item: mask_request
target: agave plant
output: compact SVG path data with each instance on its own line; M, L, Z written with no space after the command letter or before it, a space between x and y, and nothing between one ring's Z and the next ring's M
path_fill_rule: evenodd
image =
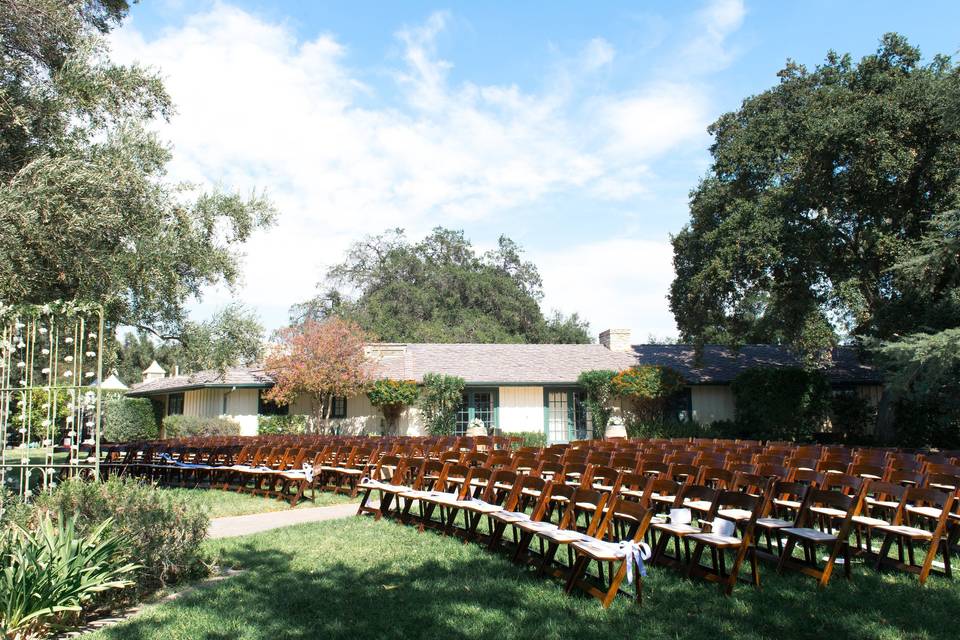
M59 517L56 525L45 515L34 533L15 525L0 534L0 551L3 563L3 571L0 577L0 632L8 639L28 638L49 626L56 626L69 613L78 614L96 594L107 590L125 588L133 583L125 577L139 567L126 561L123 538L109 534L111 520L106 520L84 537L76 535L73 517Z

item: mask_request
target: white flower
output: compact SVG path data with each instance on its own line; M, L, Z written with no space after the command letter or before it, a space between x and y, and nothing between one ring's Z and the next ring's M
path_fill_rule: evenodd
M50 352L48 348L42 348L40 352L44 355L49 355Z
M68 377L66 378L72 377L72 371L69 371L69 370L64 373L64 377Z
M67 355L69 356L65 356L64 361L69 363L72 362L73 362L73 356Z

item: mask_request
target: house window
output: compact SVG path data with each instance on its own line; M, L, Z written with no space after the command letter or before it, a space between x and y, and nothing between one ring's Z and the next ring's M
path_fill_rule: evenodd
M184 393L177 393L168 395L167 408L167 415L182 415L184 411Z
M482 421L489 431L497 427L498 421L498 394L496 389L478 389L465 391L462 396L461 404L458 410L455 428L455 435L464 435L471 421L477 419Z
M280 415L289 415L289 405L280 405L263 397L263 390L258 395L258 414L267 416Z
M331 418L347 418L347 399L344 397L334 397L332 401L331 414Z

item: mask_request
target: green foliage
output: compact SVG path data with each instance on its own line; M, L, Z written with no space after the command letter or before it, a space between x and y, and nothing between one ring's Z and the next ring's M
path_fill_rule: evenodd
M105 482L71 479L58 486L53 492L40 494L35 501L34 521L59 514L76 514L76 531L82 535L97 529L103 521L113 518L113 531L124 538L129 555L141 565L134 577L138 590L143 592L204 572L200 546L206 536L209 521L205 513L193 502L184 497L162 491L136 480L113 477Z
M155 120L168 118L173 109L158 72L135 65L115 65L109 60L105 34L118 25L128 9L122 0L4 2L0 14L0 30L3 34L3 72L0 76L0 229L0 301L11 303L81 300L103 302L110 326L121 323L150 329L162 335L178 335L186 318L185 305L211 285L235 285L240 271L239 249L255 230L271 224L275 212L265 198L217 192L195 195L193 186L169 183L164 174L172 153L152 131Z
M656 423L662 421L664 410L671 396L679 391L685 384L683 377L672 368L656 365L639 365L623 371L615 375L611 382L613 393L630 400L640 422Z
M132 585L129 576L137 567L127 562L125 537L111 534L112 521L108 518L82 534L75 525L74 517L61 516L55 524L48 514L40 518L34 532L15 526L0 532L0 555L3 559L4 570L0 577L0 630L5 638L20 638L42 633L45 627L64 622L67 616L76 617L96 595L109 590L122 589Z
M897 434L897 440L927 440L926 444L944 446L960 438L960 314L960 209L933 216L923 236L893 268L894 276L912 289L913 296L922 303L903 304L903 313L917 316L912 331L885 341L871 343L891 373L891 388L895 397L903 400L903 418L898 416L896 424L905 429L906 434ZM927 426L913 424L914 417L925 414L930 421Z
M839 435L846 444L866 444L875 430L877 418L877 409L865 399L853 393L837 393L831 398L830 417L833 432Z
M518 437L522 439L519 445L521 447L533 447L542 448L547 446L547 439L546 434L541 431L532 432L525 431L523 432L503 432L502 436L509 437Z
M104 403L103 426L102 438L109 442L121 442L156 439L160 433L152 404L148 398L128 398L120 396L107 399Z
M308 431L309 421L309 417L301 414L295 414L291 415L285 415L259 416L258 421L258 435L264 435L293 434L302 434Z
M578 377L577 384L583 391L585 395L585 402L590 413L595 438L603 438L612 410L610 403L614 393L613 380L617 373L611 370L591 370L582 372Z
M397 433L400 417L405 407L413 405L417 401L420 392L416 382L412 380L400 380L380 379L373 382L368 389L367 394L372 405L381 409L387 424L387 433L393 434Z
M934 447L946 449L960 449L960 416L936 396L904 396L895 401L894 412L895 419L893 444L904 448L917 448Z
M736 405L736 420L743 437L760 440L782 440L802 442L810 440L829 416L831 404L831 388L825 376L818 371L798 368L758 368L745 371L737 376L731 385Z
M13 394L12 399L16 405L11 412L12 419L18 428L27 426L19 421L21 404L29 394L29 406L30 434L23 433L23 440L29 435L29 442L37 443L47 437L48 429L44 422L50 420L54 440L66 426L65 418L70 414L68 407L71 398L63 391L54 393L41 388L32 388L28 394Z
M675 277L669 300L683 338L698 343L784 342L812 359L838 339L830 320L839 321L844 332L883 339L929 327L942 312L915 283L916 277L903 277L890 271L904 255L910 255L936 213L956 209L960 191L960 76L957 65L942 55L922 64L920 51L897 34L886 34L877 52L858 61L830 51L824 63L811 70L789 61L774 87L745 99L738 111L725 114L708 129L714 138L712 168L691 195L691 222L673 239Z
M420 242L409 242L400 228L362 240L351 247L344 261L329 271L322 295L294 308L291 315L297 320L338 315L355 320L366 330L387 342L426 342L589 343L588 325L575 314L566 318L557 312L549 319L545 318L539 304L542 297L542 282L535 265L523 260L521 248L507 237L500 237L498 248L479 257L462 232L438 228ZM353 300L341 290L360 292Z
M635 418L627 419L625 426L629 438L638 439L663 438L713 437L713 430L695 421L680 422L675 420L666 420L660 419L650 420Z
M240 431L240 425L235 421L227 418L178 415L171 415L163 418L163 433L166 438L223 435L238 435Z
M462 401L462 395L465 385L464 379L454 376L432 373L426 373L424 377L420 396L418 400L418 406L427 429L431 435L453 435L456 423L457 411Z

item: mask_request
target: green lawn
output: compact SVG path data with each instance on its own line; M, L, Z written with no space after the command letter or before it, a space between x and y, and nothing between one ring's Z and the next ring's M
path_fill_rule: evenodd
M280 511L289 509L289 503L277 499L215 489L162 488L158 490L184 496L202 506L208 513L210 518L242 515ZM343 494L334 494L330 492L317 492L315 501L304 500L299 503L296 508L301 508L319 506L326 506L359 500Z
M763 590L740 585L731 599L720 596L715 585L685 579L669 569L653 568L645 582L643 606L638 607L622 596L606 611L593 598L564 596L560 583L512 565L504 553L492 554L481 547L386 521L376 522L369 518L351 518L207 543L224 565L249 570L215 586L149 609L129 622L94 633L92 640L208 639L407 638L477 639L544 638L602 638L614 640L641 638L809 638L819 640L827 638L956 638L954 623L960 602L960 584L935 576L922 589L914 577L903 574L879 574L858 565L851 583L837 575L825 591L818 591L814 580L794 574L778 577L769 565L762 568Z

